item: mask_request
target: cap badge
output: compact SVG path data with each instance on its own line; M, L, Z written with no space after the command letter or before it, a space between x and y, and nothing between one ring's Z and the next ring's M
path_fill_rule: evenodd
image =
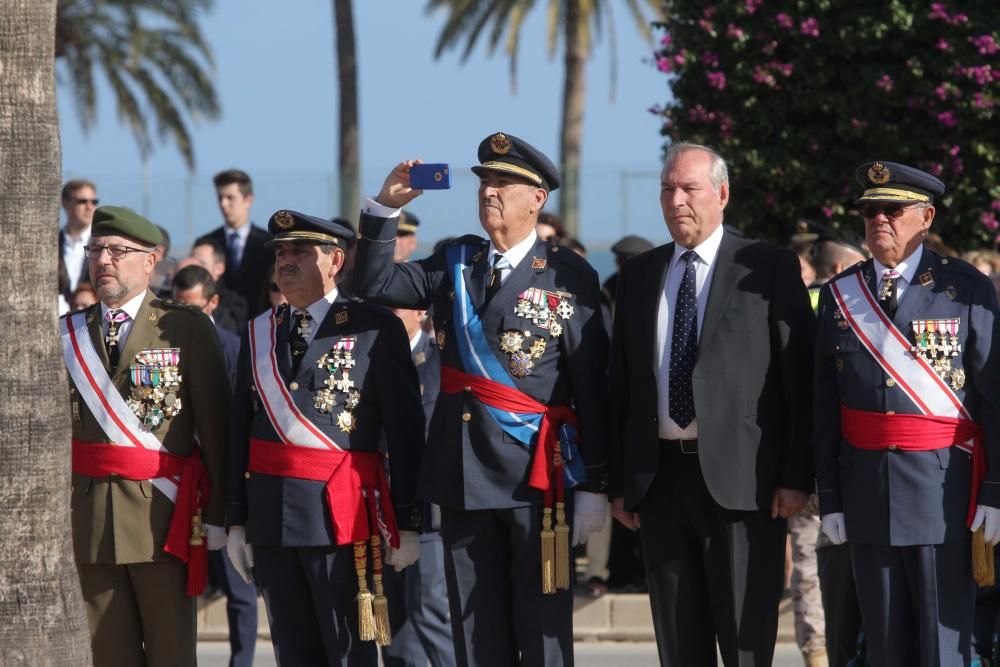
M288 229L295 225L291 214L287 211L282 210L275 213L273 220L278 227L282 229Z
M868 178L873 184L880 185L887 183L890 179L892 174L888 167L880 162L875 162L869 169L867 173Z
M504 133L499 132L490 137L490 146L494 153L501 155L507 154L511 148L511 141Z

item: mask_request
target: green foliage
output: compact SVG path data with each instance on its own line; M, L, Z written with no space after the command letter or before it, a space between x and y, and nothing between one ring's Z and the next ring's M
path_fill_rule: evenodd
M852 205L861 188L853 179L854 168L863 161L877 159L908 163L935 174L945 182L948 192L939 201L935 228L950 244L965 249L994 243L1000 211L1000 125L995 120L1000 89L999 3L992 0L933 2L925 0L798 0L787 2L756 0L691 1L666 0L655 65L667 75L674 99L652 111L663 116L662 134L671 140L707 143L717 148L729 163L733 190L727 220L760 237L785 241L800 218L809 218L860 231L861 222Z
M91 128L96 117L95 72L103 72L115 97L119 118L131 128L141 155L145 158L152 150L150 118L155 122L157 133L161 139L169 138L182 154L189 168L194 168L194 153L188 122L219 117L219 105L209 71L212 66L212 56L198 25L199 14L211 8L212 0L59 0L57 8L55 56L63 63L58 75L72 88L80 121L85 132Z

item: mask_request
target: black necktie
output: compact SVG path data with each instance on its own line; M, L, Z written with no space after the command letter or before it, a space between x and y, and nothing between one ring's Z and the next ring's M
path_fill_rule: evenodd
M486 302L489 302L493 296L499 289L502 283L503 271L510 268L509 262L501 253L496 253L493 258L493 265L487 283L485 297Z
M292 329L289 338L289 342L292 359L292 374L294 377L297 373L302 359L308 347L307 337L311 334L311 317L307 310L296 310L293 312Z
M688 250L680 257L685 263L684 273L676 297L668 377L669 387L669 415L683 430L695 419L692 383L692 374L697 352L698 315L697 310L695 261L697 257L696 252Z
M119 339L119 329L122 323L129 318L128 314L124 311L119 309L111 309L105 315L105 319L108 323L108 329L105 339L106 349L108 354L110 369L114 370L117 366L120 360L120 351L121 345Z
M878 296L878 301L884 312L888 315L890 319L894 318L897 310L898 302L897 282L900 276L895 270L889 269L883 275Z

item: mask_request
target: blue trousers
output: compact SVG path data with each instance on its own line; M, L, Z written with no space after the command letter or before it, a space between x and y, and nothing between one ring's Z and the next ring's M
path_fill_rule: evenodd
M225 548L208 553L208 572L210 585L220 588L225 593L231 652L229 667L252 667L257 636L258 622L257 589L253 583L248 583L234 570Z

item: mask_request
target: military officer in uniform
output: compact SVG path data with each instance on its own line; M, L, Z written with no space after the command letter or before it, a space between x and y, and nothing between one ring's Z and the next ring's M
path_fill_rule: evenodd
M873 665L969 665L975 587L969 528L984 528L981 540L994 545L1000 538L1000 450L997 355L990 350L997 331L997 300L989 279L964 262L937 254L922 244L935 217L934 198L944 194L944 184L932 175L904 165L881 161L860 165L855 175L865 191L857 201L864 218L867 242L874 258L856 265L822 287L820 300L814 396L814 440L822 528L834 543L849 543L868 651Z
M461 665L572 665L572 593L569 586L569 542L580 543L603 523L607 512L605 485L607 336L601 320L597 275L584 259L538 238L533 227L550 192L560 186L557 170L541 152L517 137L498 132L484 139L478 148L479 218L488 238L470 235L448 242L426 259L394 265L392 258L400 209L422 193L409 187L413 161L402 162L390 171L377 198L367 200L361 219L355 279L361 296L398 308L432 309L442 360L442 387L430 426L420 487L422 497L441 506L441 528L457 663Z
M64 354L71 381L73 472L72 521L74 551L90 628L94 661L97 666L138 665L161 666L195 665L196 597L205 585L205 548L224 547L225 471L229 401L229 381L211 320L197 309L156 297L149 288L161 235L155 225L125 207L98 207L86 251L90 278L101 300L98 304L60 320Z
M386 563L400 570L418 557L421 516L415 500L424 425L417 379L403 326L387 309L344 298L336 286L350 229L325 219L285 210L276 212L268 221L275 251L275 281L289 302L257 317L250 324L242 346L233 414L228 515L230 556L235 568L249 579L251 567L267 609L276 657L279 665L377 665L376 643L386 645L391 637L381 570Z

